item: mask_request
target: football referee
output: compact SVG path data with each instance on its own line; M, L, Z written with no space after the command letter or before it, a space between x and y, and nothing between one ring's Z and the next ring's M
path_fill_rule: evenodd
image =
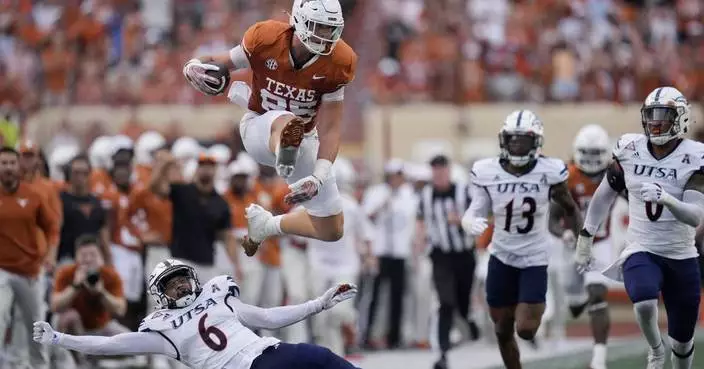
M433 281L440 303L438 313L437 340L441 354L433 369L447 369L446 353L450 348L450 334L456 311L467 324L471 340L477 340L479 335L478 328L470 316L470 301L474 277L475 264L474 243L464 232L461 226L461 217L470 204L469 187L465 184L452 182L450 176L450 162L447 156L438 155L429 162L432 168L432 182L421 190L417 220L420 236L426 239L433 268L432 275Z

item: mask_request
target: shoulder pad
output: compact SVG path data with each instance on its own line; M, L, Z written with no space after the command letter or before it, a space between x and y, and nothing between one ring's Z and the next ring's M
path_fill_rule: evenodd
M612 152L614 157L619 160L625 153L630 151L632 152L637 150L636 145L637 141L646 137L642 134L635 134L629 133L621 136L617 141Z
M498 158L486 158L477 161L474 163L470 172L470 181L474 184L481 186L487 186L493 182L494 182L493 176L497 175Z
M162 309L151 313L140 322L138 329L139 332L160 331L166 330L169 328L168 321L175 316L170 310L166 309Z
M358 57L352 48L347 43L342 40L340 40L335 47L333 54L331 55L332 63L335 69L335 75L334 82L337 86L333 86L332 90L336 90L345 85L349 84L354 80L355 76Z
M561 183L567 180L569 176L569 170L567 166L563 160L557 158L549 157L542 157L538 159L544 166L544 169L546 176L548 184L552 185L556 184Z
M282 33L289 29L290 26L285 23L271 20L257 22L248 28L243 37L241 44L247 55L249 57L258 52L258 48L274 44Z
M239 287L232 277L228 275L221 275L215 277L203 285L202 289L203 289L202 293L215 296L226 295L232 295L238 298L239 294Z

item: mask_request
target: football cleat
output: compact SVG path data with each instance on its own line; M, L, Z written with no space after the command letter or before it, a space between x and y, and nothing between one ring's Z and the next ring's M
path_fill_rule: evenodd
M648 352L647 363L647 369L664 369L666 360L666 354L664 342L663 341L656 349L650 348Z
M260 245L270 234L268 231L269 224L267 224L273 217L272 213L268 211L259 205L255 204L250 204L245 210L245 215L248 222L248 234L245 238L242 244L243 247L247 256L253 256L257 251Z
M297 117L289 121L283 129L281 133L279 146L277 151L276 166L277 174L283 178L287 178L292 175L295 169L295 165L298 157L299 149L303 139L305 131L305 124L303 120Z

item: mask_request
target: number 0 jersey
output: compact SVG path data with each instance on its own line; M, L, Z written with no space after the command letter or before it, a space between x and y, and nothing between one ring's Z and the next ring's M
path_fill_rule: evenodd
M494 231L489 249L490 253L506 264L521 268L533 266L547 265L549 257L549 244L554 241L547 228L551 186L566 181L569 174L567 167L562 160L546 157L539 157L535 166L530 172L519 176L514 175L504 170L498 158L483 159L475 163L471 172L472 182L486 191L491 199L491 208L494 218Z
M139 327L139 332L158 332L173 345L180 361L194 368L226 368L248 369L255 358L267 347L277 344L279 340L272 337L259 337L240 322L232 301L239 296L239 288L231 277L223 275L213 278L202 286L202 292L192 304L180 309L166 309L153 312L142 321Z
M246 31L241 44L248 58L252 74L252 92L249 102L249 110L262 114L272 110L283 110L291 112L309 123L308 130L315 126L315 116L322 101L353 80L355 73L357 57L351 47L342 40L338 41L331 54L324 56L315 56L301 68L294 68L290 53L291 43L294 36L293 27L286 23L270 20L254 24Z
M648 146L648 138L642 134L624 134L618 141L613 151L613 155L623 169L629 204L629 222L626 239L629 244L637 244L660 256L676 259L697 257L698 253L694 244L695 228L677 220L666 206L643 201L640 196L641 185L647 182L659 184L668 193L681 201L685 186L692 174L701 170L704 165L704 145L686 138L680 142L673 152L659 160L653 157Z

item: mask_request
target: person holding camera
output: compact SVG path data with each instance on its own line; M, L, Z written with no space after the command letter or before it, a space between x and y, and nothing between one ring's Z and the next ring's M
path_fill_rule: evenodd
M55 277L54 290L50 299L51 310L58 314L58 325L76 335L90 334L94 335L111 336L130 331L112 318L116 316L121 316L125 314L127 302L124 296L122 281L113 267L106 265L100 248L98 239L92 235L82 235L77 239L75 249L75 263L65 265L58 269Z

